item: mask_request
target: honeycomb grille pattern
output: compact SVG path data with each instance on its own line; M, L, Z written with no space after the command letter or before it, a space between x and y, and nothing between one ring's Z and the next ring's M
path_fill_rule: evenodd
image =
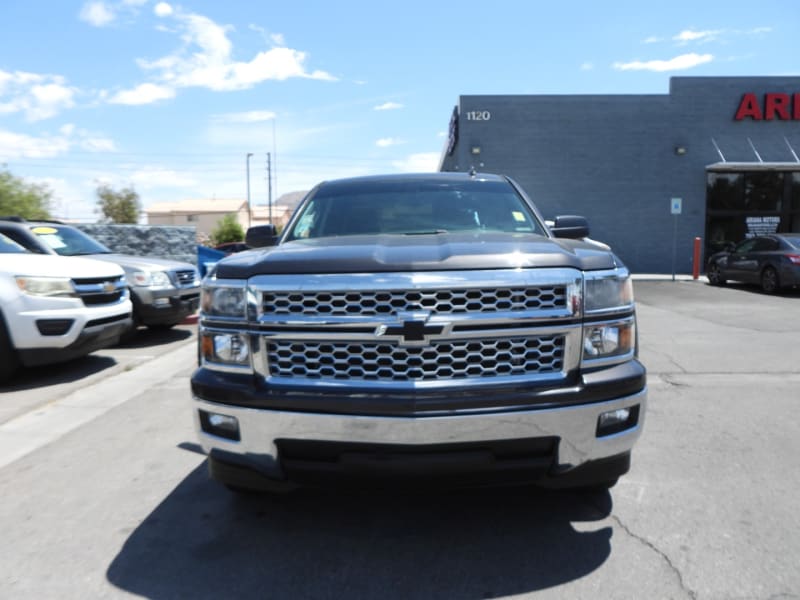
M487 378L537 374L557 373L562 370L565 341L563 335L488 340L467 340L434 342L424 347L402 347L388 342L324 342L269 340L267 346L270 374L277 377L304 378L314 380L348 380L390 382L411 382L453 379Z
M522 311L556 309L566 307L566 285L553 285L552 286L486 289L383 291L282 292L265 292L262 297L263 313L267 315L340 316L373 316L394 314L399 311L427 310L434 314L473 313L489 313L505 311Z

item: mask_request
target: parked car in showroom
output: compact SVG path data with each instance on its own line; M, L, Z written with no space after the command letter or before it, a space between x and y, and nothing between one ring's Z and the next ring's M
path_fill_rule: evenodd
M64 257L32 253L0 232L0 383L9 379L19 366L35 366L70 360L117 343L121 335L130 328L132 308L122 268L115 264L82 258Z
M173 260L120 254L114 252L76 227L55 221L27 221L18 217L0 219L0 231L24 247L34 252L70 256L82 256L117 264L124 270L128 284L133 305L133 323L135 328L141 325L151 328L170 328L180 323L199 308L200 278L196 268L192 264Z
M764 293L775 293L784 288L800 285L800 233L783 233L752 237L711 256L708 262L706 272L709 283L713 285L723 285L729 280L760 285Z

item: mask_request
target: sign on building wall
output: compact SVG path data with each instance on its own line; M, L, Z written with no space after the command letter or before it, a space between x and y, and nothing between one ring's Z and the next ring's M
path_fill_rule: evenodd
M790 120L800 120L800 92L792 95L783 93L765 93L762 100L754 93L745 93L742 98L733 120L740 121L747 119L751 119L755 121Z

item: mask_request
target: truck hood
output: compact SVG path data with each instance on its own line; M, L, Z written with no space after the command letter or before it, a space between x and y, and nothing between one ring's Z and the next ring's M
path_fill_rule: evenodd
M223 259L217 265L216 277L223 279L246 279L256 275L274 274L380 273L387 272L565 267L587 270L610 269L624 265L614 254L595 245L575 240L556 239L532 234L485 233L437 234L426 235L375 235L335 237L291 241L271 248L244 252Z
M98 254L90 255L92 259L101 260L119 265L127 271L145 270L152 271L192 270L196 267L188 263L168 259L164 259L153 257L145 257L111 253L113 254Z
M86 258L36 254L3 254L4 259L0 265L0 271L15 276L58 277L81 278L114 277L124 275L123 271L119 266L101 261Z

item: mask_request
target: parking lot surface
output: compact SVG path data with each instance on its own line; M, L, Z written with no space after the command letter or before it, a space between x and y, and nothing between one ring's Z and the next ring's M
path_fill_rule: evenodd
M0 449L24 426L34 428L37 412L58 427L51 414L97 411L64 432L55 431L0 468L0 598L230 598L759 598L800 598L800 521L796 499L800 494L800 419L796 418L800 377L798 358L800 292L768 296L744 286L712 287L702 282L636 281L641 358L649 370L650 396L643 436L634 451L632 469L609 494L596 495L511 488L433 493L325 492L307 490L281 497L237 497L208 479L193 435L188 381L195 355L192 332L161 345L119 349L112 369L88 369L87 377L69 376L69 368L41 388L44 403L19 399L37 390L37 378L23 379L16 389L0 391L0 406L15 398L0 424Z

